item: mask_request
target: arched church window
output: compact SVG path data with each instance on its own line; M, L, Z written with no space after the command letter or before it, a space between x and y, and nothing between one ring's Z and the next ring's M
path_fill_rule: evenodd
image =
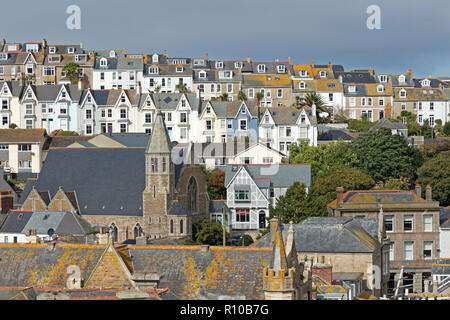
M170 221L170 233L173 234L174 232L174 223L172 219Z
M134 228L134 238L141 237L143 233L143 230L139 223L138 222Z
M197 183L194 177L191 177L188 184L187 196L188 202L188 208L190 211L197 212L197 207L198 192Z
M180 220L180 233L183 234L184 230L183 229L184 225L183 227L184 220Z

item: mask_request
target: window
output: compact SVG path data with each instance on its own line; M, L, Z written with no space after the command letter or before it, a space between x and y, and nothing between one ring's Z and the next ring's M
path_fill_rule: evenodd
M232 120L227 120L227 129L232 129Z
M92 110L88 109L86 109L86 119L92 119Z
M76 51L75 50L73 47L69 47L68 49L68 53L71 54L72 54Z
M235 201L249 201L250 199L250 191L248 190L235 190Z
M406 103L402 103L401 106L401 110L406 110Z
M217 69L222 69L223 67L223 62L221 61L216 61L215 65Z
M228 93L232 93L233 91L233 85L231 84L227 84L227 91Z
M348 89L349 92L354 92L352 93L356 92L356 86L349 86Z
M183 72L184 68L182 67L176 67L176 72L179 73Z
M7 116L3 116L2 119L2 124L3 126L8 125L9 121L9 117Z
M102 67L106 67L107 65L107 60L104 58L100 60L100 66Z
M33 105L31 104L26 104L25 107L26 111L25 114L28 115L32 115L34 114Z
M92 125L86 125L86 134L92 134Z
M27 160L21 160L18 162L19 168L22 168L27 169L31 168L31 161Z
M100 80L105 80L105 74L106 73L102 72L100 74Z
M431 215L424 215L423 218L423 232L432 232L433 230L432 221L433 223L433 216Z
M248 91L248 97L250 98L254 98L254 89L253 88L249 88Z
M398 78L398 81L401 83L405 83L405 81L406 79L404 75L400 75Z
M390 261L394 261L395 259L395 242L390 242L389 258Z
M403 88L400 92L400 96L401 98L405 98L406 96L406 92Z
M7 102L10 102L6 99L3 99L2 102L2 110L6 110L9 109L9 103Z
M249 209L236 209L236 222L249 222L249 217L250 213Z
M6 53L0 53L0 60L4 60L3 61L8 59L8 54Z
M282 98L283 96L283 89L277 89L277 96L278 98Z
M29 129L33 128L34 127L34 123L33 120L26 120L26 128Z
M424 116L420 115L418 117L418 122L421 123L423 122L423 117Z
M127 109L122 108L121 110L120 108L120 118L122 119L126 119L127 117Z
M333 93L329 93L329 100L330 102L333 101L334 96Z
M187 128L180 128L180 139L182 140L186 140L187 138Z
M434 115L430 115L429 118L429 124L430 126L434 126L435 124L434 119Z
M382 85L378 85L377 88L377 92L381 93L382 92L384 91L384 86Z
M60 114L65 115L67 114L67 103L60 103Z
M55 54L56 52L56 47L49 47L49 53L51 54Z
M180 114L180 123L187 123L187 113L183 112L181 113Z
M263 64L259 64L257 68L258 70L258 72L262 73L266 71L266 66Z
M394 230L394 216L392 215L388 215L384 216L384 227L386 232L393 232Z
M306 87L305 81L304 83L302 80L299 84L299 88L301 89L305 89Z
M263 162L264 164L268 164L273 163L273 157L263 157Z
M322 78L326 77L326 71L320 71L319 76L320 74L321 79Z
M145 123L152 123L152 114L150 113L145 113Z
M379 106L384 106L384 98L379 98L378 102Z
M309 73L305 70L300 70L299 74L301 75L299 76L306 77L308 74Z
M19 144L18 146L18 150L21 151L31 151L31 144Z
M284 73L286 71L286 67L283 65L278 65L277 68L278 73Z
M414 258L414 242L412 241L404 241L403 246L403 256L404 260L413 260Z
M403 218L403 231L406 232L412 232L413 230L413 219L414 219L413 215L404 215Z
M152 158L151 161L151 171L154 172L158 172L158 159L156 158Z
M379 78L380 82L387 82L387 75L380 75Z
M199 87L199 91L200 93L204 93L204 84L200 84Z
M242 131L246 131L247 129L247 120L245 119L241 119L240 122L240 130Z
M433 255L433 241L424 241L423 244L423 258L426 259L432 259Z
M432 102L430 102L430 111L433 110L434 110L434 103Z
M107 116L108 118L112 118L112 111L114 110L110 109L107 109Z
M199 73L199 78L206 78L206 72L202 71L200 72Z
M0 144L0 150L8 150L9 149L9 145L7 144Z
M212 120L206 120L206 130L208 131L212 130Z

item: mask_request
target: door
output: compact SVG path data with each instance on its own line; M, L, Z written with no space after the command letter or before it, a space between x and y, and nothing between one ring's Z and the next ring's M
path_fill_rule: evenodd
M259 216L259 229L265 229L266 227L266 216L264 211L260 211Z

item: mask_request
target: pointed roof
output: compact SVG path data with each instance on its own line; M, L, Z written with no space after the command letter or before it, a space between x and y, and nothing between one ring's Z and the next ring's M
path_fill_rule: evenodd
M158 112L155 121L151 136L149 142L147 146L146 153L170 153L172 144L167 131L161 112Z
M273 256L270 267L274 270L279 271L283 270L287 272L287 262L286 253L282 236L281 230L279 228L276 232L275 237L275 241L273 247Z

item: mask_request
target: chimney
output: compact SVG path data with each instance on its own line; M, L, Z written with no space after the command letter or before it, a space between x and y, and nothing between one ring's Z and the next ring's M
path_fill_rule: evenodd
M201 245L201 250L199 251L204 252L208 252L209 250L209 245Z
M288 63L291 64L291 57L289 55L288 59Z
M209 56L207 52L205 55L205 60L209 61L207 60L209 60Z
M407 73L411 80L413 77L413 73L411 69L409 69L408 68Z
M100 229L100 233L97 234L98 240L98 244L103 245L107 245L108 243L108 234L106 232L106 227L101 227Z
M273 243L275 242L275 238L276 232L278 228L279 223L278 218L274 217L269 221L270 229L271 239L271 243Z
M315 60L312 60L311 65L314 69L315 64L314 61Z
M331 69L332 67L332 63L330 62L328 62L328 68Z
M84 89L84 84L83 79L79 78L78 81L78 89L79 91L83 91Z
M275 62L279 62L279 59L277 58L275 58Z
M13 207L14 198L13 197L11 193L11 191L4 191L0 192L0 209L1 214L7 214Z
M138 80L136 92L137 95L141 95L142 89L140 80L139 82Z
M249 64L250 62L251 61L249 56L248 57L247 55L246 60Z
M4 39L2 39L0 43L1 45L5 45L6 44L6 40Z
M167 58L168 57L167 52L167 50L163 50L165 51L163 52L165 57Z
M432 189L430 185L427 185L426 188L426 201L432 201Z
M312 114L315 118L317 115L316 104L314 103L313 102L312 109Z
M371 75L374 75L374 70L371 66L368 70Z
M380 209L378 217L378 240L381 244L382 243L382 239L386 238L385 237L384 219L384 216L383 209L381 206Z
M80 48L83 49L83 43L80 43Z
M341 75L339 75L339 83L342 84L343 82L343 76Z
M47 42L45 38L44 39L43 37L42 41L41 45L42 43L42 48L45 49L47 45Z
M343 203L344 189L343 187L337 187L336 190L337 194L337 198L336 207L337 208Z
M416 184L415 187L415 192L417 196L422 197L422 189L420 184Z

